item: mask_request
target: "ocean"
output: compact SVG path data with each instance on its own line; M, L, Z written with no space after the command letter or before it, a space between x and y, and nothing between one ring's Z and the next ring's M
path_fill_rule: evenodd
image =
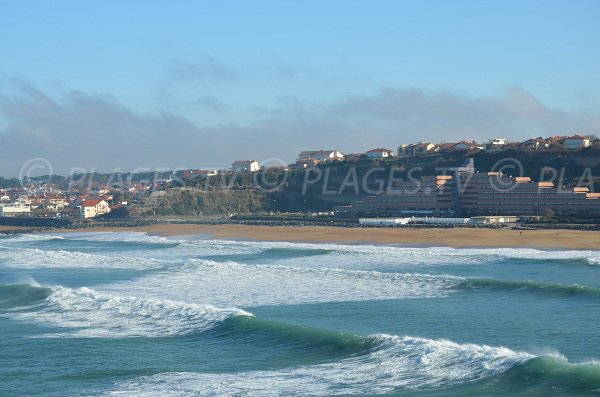
M202 236L166 238L131 232L0 236L0 396L296 396L600 396L600 252L521 249L475 249L209 240Z

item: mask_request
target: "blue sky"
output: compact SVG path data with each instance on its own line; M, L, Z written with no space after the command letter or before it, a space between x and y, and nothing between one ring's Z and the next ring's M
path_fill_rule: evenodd
M513 139L573 132L600 134L600 1L186 1L1 1L0 7L0 175L14 175L29 157L45 157L63 174L73 167L109 170L113 168L203 166L224 167L237 158L281 158L291 163L299 150L334 146L351 153L379 146L393 147L412 140L451 141L463 138L484 140L497 134ZM102 148L76 150L72 142L84 143L99 132L109 138L110 160L97 153Z

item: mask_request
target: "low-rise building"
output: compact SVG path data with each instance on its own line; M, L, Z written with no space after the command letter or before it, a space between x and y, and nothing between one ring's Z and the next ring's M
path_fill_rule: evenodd
M90 218L109 213L110 212L110 208L108 204L105 200L93 199L86 199L81 205L80 215L84 218Z
M436 145L429 142L421 142L407 145L402 145L398 147L398 156L403 157L414 157L424 155L430 152L435 151Z
M363 226L391 226L404 225L408 224L410 218L359 218L359 224Z
M324 150L315 150L303 151L299 153L297 161L298 163L307 161L308 160L317 160L318 162L333 161L340 161L344 159L344 154L338 150Z
M192 179L199 176L206 177L219 175L217 170L187 170L183 172L182 177L184 179Z
M64 196L52 194L47 194L43 199L43 206L47 209L53 211L62 211L69 203L67 199Z
M503 149L507 144L507 139L503 138L493 138L495 139L490 139L488 143L485 146L485 150L488 151L494 151Z
M320 161L316 159L309 158L309 159L298 160L295 165L291 165L297 169L304 169L317 167L319 165Z
M442 144L438 146L438 151L442 153L461 151L474 151L483 149L483 146L478 143L474 141L462 141L455 143L448 143Z
M16 204L0 204L0 217L11 217L24 215L28 215L31 213L31 209L30 205Z
M377 149L372 149L366 152L366 154L367 158L374 159L378 159L389 158L393 156L393 152L391 150L383 148L375 148Z
M520 217L516 216L475 216L468 219L467 223L474 224L493 224L512 223L516 223L520 221Z
M259 163L255 160L237 160L232 163L232 171L236 173L239 172L256 172L260 170L260 168Z
M591 146L591 142L590 138L586 136L575 135L568 137L564 138L562 142L567 150L577 150Z
M534 138L523 141L519 146L525 148L536 150L542 149L546 149L550 146L549 142L541 138Z

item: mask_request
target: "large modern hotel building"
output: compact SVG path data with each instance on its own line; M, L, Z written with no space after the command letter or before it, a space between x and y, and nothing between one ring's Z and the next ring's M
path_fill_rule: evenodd
M600 217L600 193L590 192L588 187L576 187L566 188L556 185L552 182L534 182L528 177L510 177L497 172L483 173L476 172L471 158L464 166L440 170L443 175L427 176L415 180L396 183L383 193L353 202L350 206L336 207L337 212L365 215L389 216L426 215L444 216L451 215L477 216L486 215L546 215L550 213L580 217Z

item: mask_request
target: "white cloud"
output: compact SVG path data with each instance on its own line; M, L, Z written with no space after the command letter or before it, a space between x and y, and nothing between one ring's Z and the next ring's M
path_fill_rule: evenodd
M6 122L0 129L0 176L17 176L21 166L31 158L42 157L50 161L57 173L65 174L73 167L109 171L117 167L126 170L142 167L227 167L234 159L249 158L263 159L277 157L291 162L302 149L337 148L347 152L363 151L376 146L395 146L401 143L419 140L452 141L463 139L485 139L498 136L519 140L529 137L578 132L600 134L600 115L568 112L549 108L530 93L518 87L510 87L501 96L482 98L462 96L448 92L413 89L384 88L373 94L344 97L332 103L318 104L305 103L294 97L283 97L272 106L256 109L253 120L245 125L230 124L225 120L235 108L222 113L223 123L212 125L196 125L184 116L167 112L139 113L128 108L114 98L72 91L58 97L48 95L32 85L16 82L18 94L10 97L0 95L0 115ZM203 106L220 107L223 103L219 98L212 96L201 99Z

